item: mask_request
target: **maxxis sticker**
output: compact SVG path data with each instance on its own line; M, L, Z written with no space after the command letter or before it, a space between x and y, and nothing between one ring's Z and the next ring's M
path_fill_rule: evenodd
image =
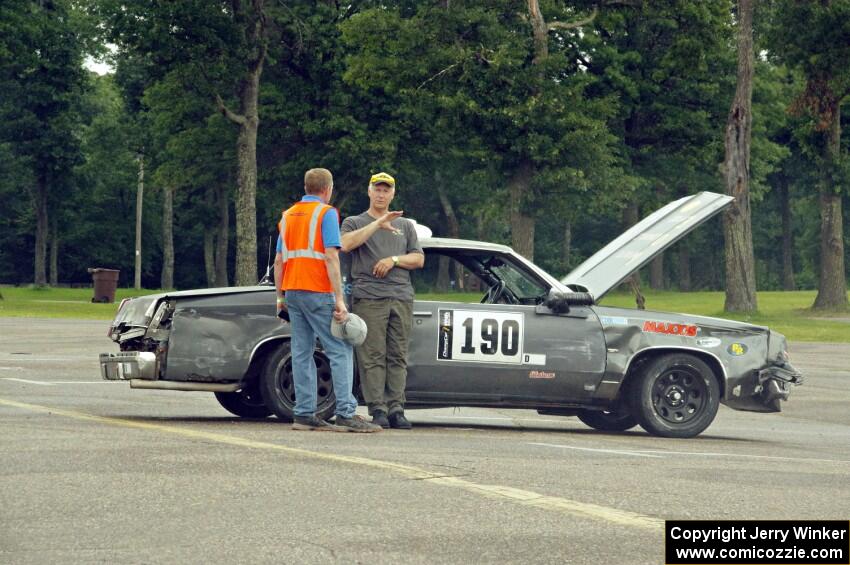
M439 309L437 360L486 363L521 364L523 356L522 348L524 332L524 317L522 313L473 310L459 310Z

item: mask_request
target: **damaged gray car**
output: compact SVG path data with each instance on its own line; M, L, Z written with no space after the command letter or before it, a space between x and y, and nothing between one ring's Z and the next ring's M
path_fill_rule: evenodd
M721 403L737 410L776 413L803 376L790 365L785 337L762 326L714 318L604 306L597 303L611 290L669 246L732 203L729 196L704 192L669 203L628 230L559 281L506 246L483 242L427 237L421 239L427 267L412 274L421 299L415 300L406 395L408 408L463 406L533 409L544 415L576 416L591 428L620 432L639 425L653 436L694 437L710 426ZM127 380L132 388L213 392L223 408L240 417L291 419L294 400L288 325L275 316L275 292L270 285L173 292L130 299L122 303L108 332L121 351L99 356L104 379ZM334 397L328 361L317 343L315 358L318 369L318 415L324 418L333 415ZM449 286L448 300L427 300L426 291ZM355 374L355 395L360 392Z

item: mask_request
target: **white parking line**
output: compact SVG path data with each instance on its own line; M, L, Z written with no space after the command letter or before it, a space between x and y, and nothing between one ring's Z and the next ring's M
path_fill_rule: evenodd
M601 449L580 447L545 443L528 442L529 445L534 445L546 447L584 451L618 454L623 455L627 455L639 457L658 458L664 458L661 456L648 454L640 452L623 450L617 450Z
M99 361L95 358L94 360L91 356L69 356L60 358L40 357L34 357L27 355L26 356L20 355L0 355L0 361L10 361L15 363L22 362L57 362L80 361L91 361L96 364Z
M655 450L643 450L642 453L657 453L661 454L710 457L729 457L787 461L812 462L820 462L845 464L850 463L848 460L838 460L814 458L806 458L775 456L745 454L727 453L697 452L670 452Z
M9 377L2 377L0 380L12 381L43 386L49 386L69 384L113 384L127 381L109 381L105 380L101 381L42 381Z
M45 386L53 386L49 383L38 381L34 381L26 379L15 378L9 377L5 377L1 380L20 382L29 384L33 384Z
M655 450L614 450L598 449L555 444L528 442L528 445L533 445L563 449L621 454L626 455L659 458L665 458L665 456L685 456L708 457L727 457L787 461L805 462L809 463L814 462L844 464L850 463L850 461L814 458L773 456L729 453L699 452L687 452Z

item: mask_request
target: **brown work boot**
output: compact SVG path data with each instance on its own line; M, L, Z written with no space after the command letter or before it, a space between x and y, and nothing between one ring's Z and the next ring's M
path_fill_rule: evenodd
M315 416L308 416L304 417L300 416L295 416L293 419L292 429L302 431L337 431L336 426Z
M347 418L337 415L334 423L336 429L333 431L345 432L372 433L382 431L381 426L369 422L360 416L354 414L351 418Z

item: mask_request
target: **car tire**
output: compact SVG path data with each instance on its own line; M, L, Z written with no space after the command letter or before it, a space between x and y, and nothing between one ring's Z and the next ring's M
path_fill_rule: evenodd
M629 392L631 411L642 428L653 435L662 437L689 438L698 435L712 423L718 410L720 399L720 388L716 375L706 363L693 355L676 353L662 356L648 362L638 369Z
M586 410L577 414L578 419L591 428L602 431L626 431L638 425L638 421L630 413L620 411L612 412L604 411Z
M295 404L295 394L292 370L290 342L288 340L280 343L269 355L264 366L260 379L260 389L265 405L280 419L287 422L292 421ZM319 418L326 420L333 415L335 408L335 398L329 361L322 352L316 351L313 356L317 366L317 406L315 415Z
M255 382L251 385L237 392L215 392L214 395L222 407L230 413L243 418L266 418L273 412L266 406L262 396Z

